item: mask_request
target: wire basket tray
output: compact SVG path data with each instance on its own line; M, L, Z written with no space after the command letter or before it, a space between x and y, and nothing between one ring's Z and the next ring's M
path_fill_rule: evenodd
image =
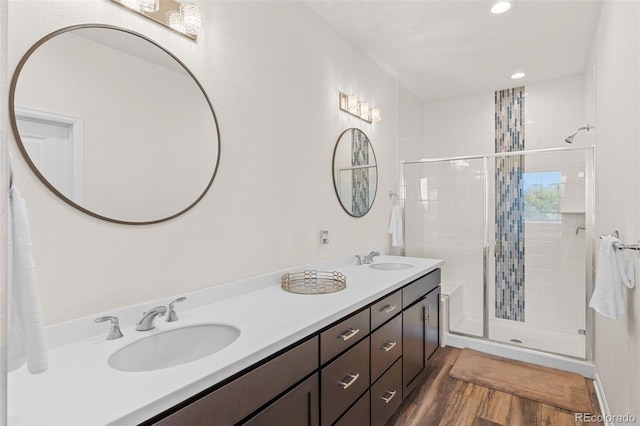
M281 288L286 291L299 294L323 294L336 292L346 288L346 275L336 271L329 272L325 271L307 270L300 272L286 273L282 275L281 282Z

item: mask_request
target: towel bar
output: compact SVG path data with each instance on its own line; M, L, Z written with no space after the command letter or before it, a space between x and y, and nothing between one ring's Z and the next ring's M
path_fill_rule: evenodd
M640 251L640 241L639 239L638 243L629 245L621 243L619 244L615 244L616 247L621 250L626 249ZM616 229L611 235L615 237L615 238L619 238L619 233ZM601 239L607 235L600 235L600 239Z

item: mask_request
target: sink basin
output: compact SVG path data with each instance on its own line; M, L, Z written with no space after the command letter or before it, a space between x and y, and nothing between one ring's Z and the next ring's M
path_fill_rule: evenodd
M414 265L406 263L392 262L386 263L376 263L369 265L370 268L378 270L384 270L393 271L404 270L409 269L414 267Z
M240 330L232 326L221 324L204 324L184 327L161 332L138 340L122 348L110 356L108 360L108 366L121 371L134 372L157 370L187 363L205 357L221 350L235 341L240 335Z

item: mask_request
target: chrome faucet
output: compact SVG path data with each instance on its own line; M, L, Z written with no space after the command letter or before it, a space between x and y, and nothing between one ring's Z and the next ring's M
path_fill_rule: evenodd
M358 266L362 265L362 259L360 255L355 255L357 261L356 264Z
M375 251L371 251L370 253L363 258L362 263L365 264L369 264L373 262L373 258L380 255L380 253Z
M117 317L113 316L106 316L100 317L95 319L94 322L98 323L107 321L111 322L110 330L106 339L111 340L117 339L123 337L122 333L119 326L119 321Z
M176 303L182 302L186 300L186 297L181 297L177 299L176 299L169 304L167 318L166 317L166 322L174 322L178 320L179 319L175 311L174 307Z
M155 328L154 321L157 316L164 316L167 312L167 308L164 306L157 306L143 313L143 315L136 325L136 331L147 331Z

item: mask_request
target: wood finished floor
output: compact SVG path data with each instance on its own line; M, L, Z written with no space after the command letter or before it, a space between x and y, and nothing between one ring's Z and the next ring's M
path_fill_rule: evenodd
M440 348L430 361L428 377L425 382L403 401L401 407L389 421L386 426L429 426L433 425L454 426L476 425L483 426L507 425L513 426L556 425L571 425L584 424L576 421L574 413L545 404L452 378L448 375L462 350L450 347ZM592 380L585 378L595 416L601 414ZM587 423L591 425L602 425L602 423Z

